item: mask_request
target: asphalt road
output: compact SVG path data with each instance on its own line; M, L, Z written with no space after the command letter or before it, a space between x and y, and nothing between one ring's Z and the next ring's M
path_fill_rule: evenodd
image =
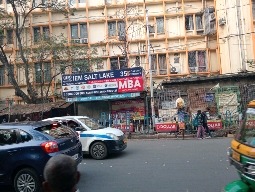
M81 179L78 185L80 192L220 192L225 185L231 181L239 179L234 167L229 165L228 159L226 153L232 138L216 138L218 139L194 140L169 139L141 140L129 140L127 149L119 154L115 154L104 160L94 160L89 156L85 156L78 168L81 173ZM1 188L0 192L13 191L9 188Z
M81 192L115 192L119 191L124 192L220 192L225 185L231 181L239 179L234 167L229 165L228 159L226 153L232 138L216 138L218 139L194 140L129 140L127 149L118 155L111 155L110 158L103 160L94 160L88 156L84 158L83 162L78 166L81 173L81 178L78 187Z

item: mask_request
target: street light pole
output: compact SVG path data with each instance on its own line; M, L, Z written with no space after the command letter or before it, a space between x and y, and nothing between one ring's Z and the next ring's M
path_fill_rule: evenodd
M154 100L154 94L153 89L152 72L152 67L150 51L150 46L149 29L148 13L148 9L146 9L146 20L147 36L147 44L148 56L149 68L150 88L151 102L151 106L152 122L153 129L154 131L155 123L155 117Z

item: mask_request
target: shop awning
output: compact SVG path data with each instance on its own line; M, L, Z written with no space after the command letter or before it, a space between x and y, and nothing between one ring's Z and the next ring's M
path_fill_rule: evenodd
M73 103L68 103L64 101L60 101L58 102L45 103L39 104L33 104L15 105L11 106L10 109L7 107L1 111L1 107L0 110L0 116L3 115L9 114L9 111L11 115L25 114L29 114L41 112L47 112L51 110L51 109L58 108L66 108L72 104Z

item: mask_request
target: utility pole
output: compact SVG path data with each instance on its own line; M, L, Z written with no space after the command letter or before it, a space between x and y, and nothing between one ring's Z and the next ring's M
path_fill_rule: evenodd
M152 77L152 66L151 62L150 47L149 29L148 13L148 9L146 9L146 20L147 36L147 43L148 57L149 67L150 83L150 87L151 103L151 107L152 119L152 123L153 129L154 131L155 123L155 117L154 100L153 84Z

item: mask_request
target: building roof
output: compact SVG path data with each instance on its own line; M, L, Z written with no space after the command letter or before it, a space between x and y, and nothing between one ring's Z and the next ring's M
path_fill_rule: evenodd
M14 105L10 107L10 110L9 109L9 107L7 107L1 111L1 107L0 110L0 115L10 114L9 113L9 111L10 111L11 115L24 114L28 114L40 112L47 112L54 108L66 108L72 104L73 103L68 102L68 103L64 101L60 101L58 102L45 103L39 104L32 104L18 105Z
M239 78L255 77L255 72L245 72L241 73L234 73L221 75L211 76L200 76L192 77L176 78L172 78L169 80L164 80L160 83L164 86L164 85L168 85L184 83L204 82L209 81L217 81L221 80L232 79L238 81Z

